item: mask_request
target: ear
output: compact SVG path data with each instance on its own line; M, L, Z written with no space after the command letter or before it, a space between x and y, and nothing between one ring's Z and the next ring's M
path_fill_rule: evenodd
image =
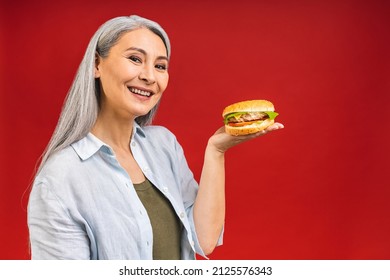
M95 60L94 75L95 78L100 78L100 75L99 66L101 58L97 52L95 54Z

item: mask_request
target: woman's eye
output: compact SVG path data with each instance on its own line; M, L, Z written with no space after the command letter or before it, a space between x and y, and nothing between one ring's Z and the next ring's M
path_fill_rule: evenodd
M135 56L131 56L127 59L129 59L134 62L140 63L141 61L141 59L139 57Z
M157 69L162 70L166 70L167 68L167 66L163 64L159 64L155 66Z

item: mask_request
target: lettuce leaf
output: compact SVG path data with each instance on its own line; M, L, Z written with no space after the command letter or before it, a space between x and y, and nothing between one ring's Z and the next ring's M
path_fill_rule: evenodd
M265 111L267 112L263 112L267 114L270 120L274 120L279 114L273 111Z
M234 117L242 115L247 113L249 112L233 112L235 113L231 113L225 116L224 121L225 124L227 124L229 119L232 117ZM271 111L265 111L261 112L267 114L270 120L274 120L279 114L277 112Z

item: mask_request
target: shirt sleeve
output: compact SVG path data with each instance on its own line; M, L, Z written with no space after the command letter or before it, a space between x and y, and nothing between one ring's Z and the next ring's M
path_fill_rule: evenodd
M78 223L71 218L68 212L58 198L48 186L42 183L35 184L30 195L28 209L28 222L30 237L32 259L42 259L46 260L53 259L90 259L90 252L89 239L85 230L82 224Z
M196 232L194 220L193 210L194 204L199 187L189 167L185 157L184 152L180 144L176 141L176 152L178 157L179 167L179 173L181 177L182 195L184 205L189 222L191 229L191 233L193 241L193 245L197 254L207 259L207 257L203 251L200 245ZM217 243L217 246L222 245L223 241L223 236L224 230L222 230Z

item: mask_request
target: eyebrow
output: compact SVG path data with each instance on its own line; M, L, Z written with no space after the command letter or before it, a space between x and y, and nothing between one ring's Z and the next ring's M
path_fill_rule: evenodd
M147 54L147 52L143 49L135 47L131 47L125 50L127 51L132 50L137 51L141 53L146 56ZM163 59L169 61L168 57L164 56L159 56L158 55L157 60Z

